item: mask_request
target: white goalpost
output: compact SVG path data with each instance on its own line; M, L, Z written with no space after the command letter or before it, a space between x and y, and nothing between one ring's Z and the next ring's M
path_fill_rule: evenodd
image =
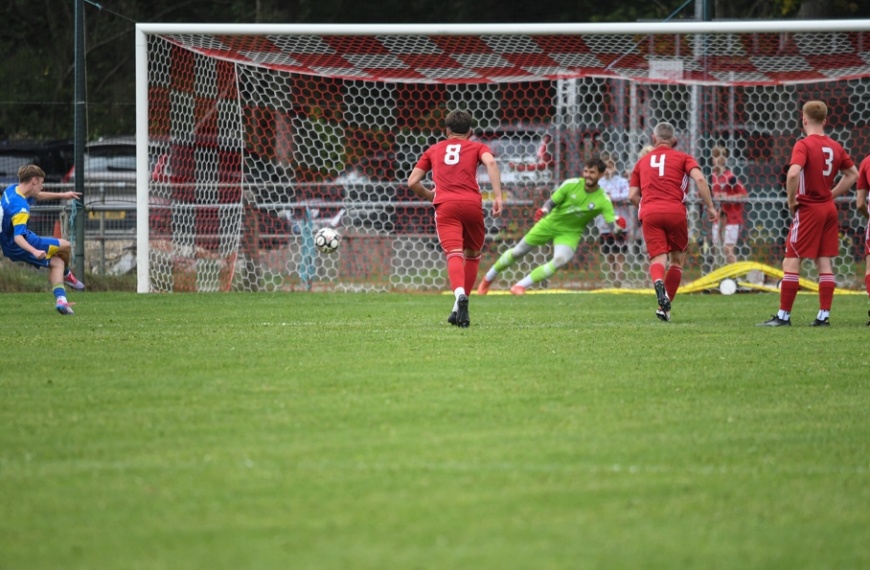
M588 24L341 25L145 24L136 25L137 225L138 291L439 290L446 280L430 206L415 198L404 182L422 151L441 136L444 115L454 108L467 108L475 118L474 133L495 150L508 199L504 217L489 220L484 266L517 241L531 225L532 214L562 179L581 175L584 160L598 155L613 160L619 170L630 170L657 121L675 123L682 147L695 156L709 177L714 146L727 150L727 169L749 192L734 256L740 261L779 265L787 226L783 175L793 143L800 135L800 104L811 98L825 99L830 108L830 132L857 161L870 153L870 20ZM637 227L633 224L626 247L616 260L600 254L598 229L590 227L575 257L547 286L573 289L646 288L645 256ZM842 247L835 264L838 287L857 288L863 285L863 255L858 253L860 233L866 221L855 213L851 197L840 202ZM691 246L687 280L714 273L729 262L720 243L693 203L690 209ZM328 225L343 234L339 251L323 255L314 248L312 233ZM543 262L550 253L542 249L506 273L503 284ZM486 201L489 181L482 172L479 180Z

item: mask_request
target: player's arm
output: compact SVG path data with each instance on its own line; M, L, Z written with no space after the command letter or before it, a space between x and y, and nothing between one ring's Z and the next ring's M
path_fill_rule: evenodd
M612 200L608 198L602 205L601 212L602 217L612 235L620 235L626 227L626 221L622 218L616 215L613 205Z
M13 242L22 249L34 255L37 259L41 259L46 256L46 252L35 248L28 242L25 236L27 222L29 218L29 214L26 212L21 212L12 217L12 223L14 235Z
M488 152L484 152L480 159L487 171L493 192L493 200L492 213L494 217L500 216L503 206L503 199L500 178L500 172L496 161L493 155Z
M870 217L870 211L868 211L868 188L862 188L864 189L859 188L857 191L857 197L856 204L858 211L866 217Z
M706 179L700 169L701 168L692 168L690 172L691 177L695 182L699 195L703 201L707 209L708 220L713 223L718 223L719 214L714 204L709 186Z
M73 191L61 192L53 192L41 191L34 197L38 201L50 200L71 199L81 198L81 193Z
M641 197L641 192L639 187L635 186L631 186L629 189L629 202L637 208L638 208L640 203Z
M537 209L534 215L534 222L538 221L547 215L557 206L564 201L564 195L566 191L562 190L571 184L566 180L560 187L556 189L540 208Z
M853 165L849 168L841 171L842 176L832 190L832 197L836 198L848 192L858 178L858 172L856 167Z
M787 203L788 207L793 215L797 206L797 192L799 184L799 178L802 170L802 166L798 164L791 164L787 172L786 179Z
M534 221L536 222L544 217L549 214L556 205L552 198L549 198L535 213L534 217Z
M426 188L423 184L422 181L427 171L424 170L418 167L415 167L408 179L408 186L417 196L430 202L434 201L435 192Z

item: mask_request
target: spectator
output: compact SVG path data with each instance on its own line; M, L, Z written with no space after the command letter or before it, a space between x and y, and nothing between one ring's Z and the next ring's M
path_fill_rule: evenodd
M744 220L744 209L748 194L745 188L732 172L725 166L729 151L721 146L714 146L711 152L713 162L711 179L713 198L719 201L720 209L720 223L712 224L712 241L715 248L723 253L726 264L736 263L736 247Z
M618 235L613 234L602 216L598 216L595 220L600 236L600 246L607 265L613 272L615 285L620 287L626 276L624 271L625 257L628 247L626 238L633 235L636 226L634 209L629 200L629 181L620 175L612 158L603 158L606 168L603 176L598 182L612 202L616 215L623 220L626 225L623 232Z

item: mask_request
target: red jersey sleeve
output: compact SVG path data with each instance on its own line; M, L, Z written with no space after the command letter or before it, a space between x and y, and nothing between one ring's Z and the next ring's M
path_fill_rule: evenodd
M857 190L870 190L870 156L868 156L860 163L859 174L856 186Z

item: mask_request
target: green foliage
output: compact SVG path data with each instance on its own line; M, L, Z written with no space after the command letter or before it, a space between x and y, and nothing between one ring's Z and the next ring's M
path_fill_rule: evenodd
M0 568L669 568L862 568L870 566L870 465L870 394L865 360L867 299L863 296L837 296L830 329L754 327L778 305L775 295L678 295L672 324L654 319L654 295L472 296L470 329L446 325L451 297L419 294L153 295L75 294L77 315L61 318L35 294L0 294L0 314L5 314L0 363ZM814 295L800 295L795 308L796 325L813 319L818 301Z

